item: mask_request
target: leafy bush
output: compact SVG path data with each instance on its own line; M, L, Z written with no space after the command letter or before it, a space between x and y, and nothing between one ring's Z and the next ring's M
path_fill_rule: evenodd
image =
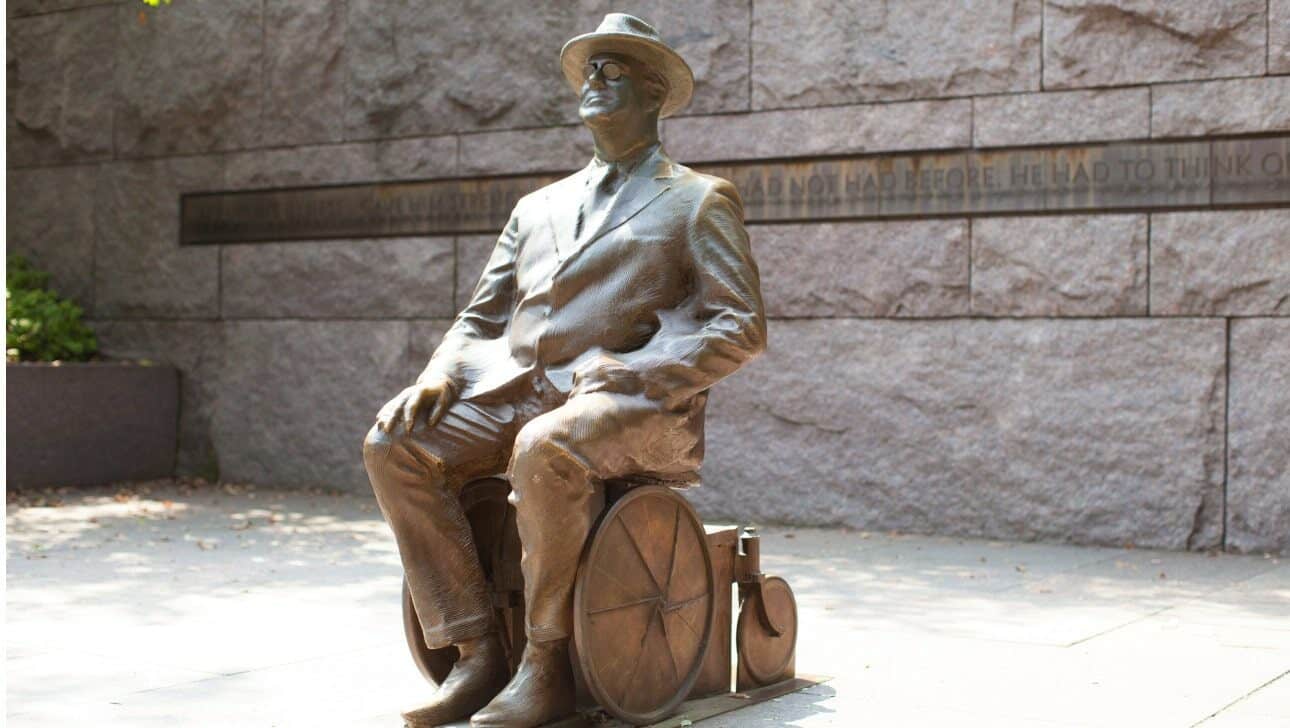
M7 257L6 291L7 345L7 361L85 361L97 353L97 342L93 333L82 321L83 311L78 305L59 296L48 287L49 275L35 268L22 256L10 253Z

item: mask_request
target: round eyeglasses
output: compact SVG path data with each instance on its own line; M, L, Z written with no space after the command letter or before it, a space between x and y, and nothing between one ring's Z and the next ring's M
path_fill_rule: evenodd
M624 76L629 75L626 67L619 62L611 60L596 62L588 62L583 67L583 74L584 78L589 80L594 76L596 72L599 72L605 80L614 81Z

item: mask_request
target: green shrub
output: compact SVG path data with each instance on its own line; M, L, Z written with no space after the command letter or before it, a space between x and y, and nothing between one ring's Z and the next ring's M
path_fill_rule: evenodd
M97 342L93 333L82 320L83 312L78 305L59 296L48 287L49 274L34 268L23 256L11 253L7 257L6 291L7 361L82 361L90 359L97 351Z

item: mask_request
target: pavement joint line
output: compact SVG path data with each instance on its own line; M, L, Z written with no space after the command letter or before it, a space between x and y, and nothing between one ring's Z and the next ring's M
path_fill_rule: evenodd
M1177 604L1160 608L1120 624L1114 626L1064 645L1064 647L1069 648L1083 644L1117 631L1121 629L1141 622L1173 609Z
M1195 728L1202 725L1252 696L1264 688L1269 686L1281 679L1286 678L1290 673L1290 669L1287 670L1272 678L1229 703L1219 708L1218 710L1192 725L1191 728Z

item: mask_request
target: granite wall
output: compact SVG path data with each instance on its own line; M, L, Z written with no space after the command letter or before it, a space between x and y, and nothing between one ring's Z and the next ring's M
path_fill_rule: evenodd
M358 445L378 406L416 375L472 286L493 239L475 236L326 241L190 247L178 245L178 199L182 192L572 170L585 162L591 146L555 64L559 46L612 10L636 12L657 25L696 70L696 100L663 130L670 153L683 162L733 161L841 154L1249 135L1290 131L1290 0L997 0L870 2L729 1L524 3L345 0L183 0L153 10L134 0L12 0L8 5L8 248L29 254L88 309L108 353L173 361L183 370L182 470L263 484L322 484L365 490ZM1290 209L978 217L758 225L751 229L772 322L769 354L713 392L705 485L694 498L708 517L1168 548L1290 550Z

